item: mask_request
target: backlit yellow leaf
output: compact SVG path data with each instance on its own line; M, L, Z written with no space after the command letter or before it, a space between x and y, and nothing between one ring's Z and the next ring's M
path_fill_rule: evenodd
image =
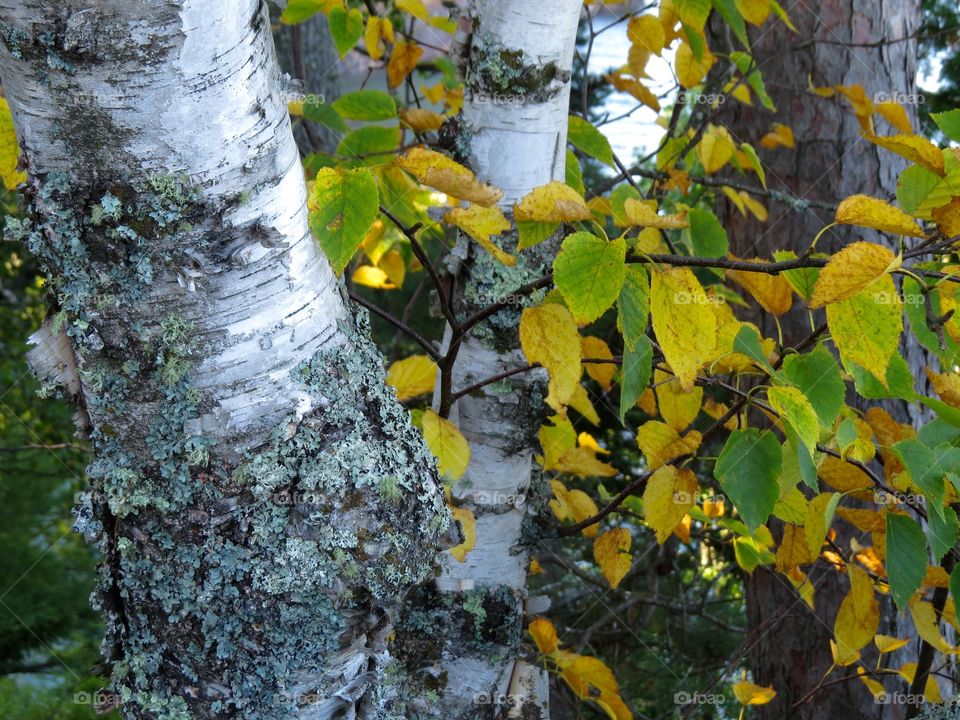
M697 147L697 152L704 170L707 174L715 173L726 165L733 157L736 150L736 144L726 127L709 124Z
M410 73L415 69L420 58L423 53L423 49L417 43L400 40L395 44L387 66L387 76L389 88L395 88L401 85Z
M583 366L589 377L595 381L606 391L611 389L614 375L617 366L612 363L584 363ZM613 356L606 342L594 336L588 336L581 339L581 351L583 359L611 359Z
M642 15L631 18L627 27L627 36L632 43L639 46L656 55L662 51L665 43L665 34L662 26L658 18L652 15Z
M771 8L770 0L735 0L736 6L740 13L746 21L754 25L759 26L763 24L769 15Z
M916 237L922 237L924 233L913 219L901 210L890 205L882 200L864 195L854 195L844 199L837 208L835 218L837 223L857 225L872 228L886 232Z
M645 521L655 532L658 543L663 544L670 536L675 528L694 505L699 489L698 481L693 472L688 469L679 470L672 466L666 464L655 471L649 478L643 496L643 512Z
M689 44L684 41L678 46L675 57L675 69L678 81L686 89L690 89L700 84L714 63L716 58L704 44L701 60L697 60Z
M809 304L811 308L818 308L827 304L850 298L887 273L898 268L902 262L900 256L895 256L891 250L880 245L866 242L856 242L849 245L831 257L826 267L821 270L814 287L814 292Z
M637 443L647 462L648 470L654 470L676 458L685 455L695 453L699 448L702 437L698 431L692 430L681 437L678 432L666 424L656 421L648 421L637 429Z
M559 181L554 181L530 191L515 207L514 216L518 222L572 222L590 219L592 215L584 200L573 188Z
M470 447L456 425L429 409L423 413L422 420L423 433L428 446L437 459L438 470L442 475L455 480L460 478L466 470L470 459Z
M902 639L881 634L877 634L874 639L874 643L880 653L886 653L893 652L907 645L910 639Z
M696 387L688 391L683 390L678 380L667 373L657 368L654 373L655 390L660 413L666 423L679 432L687 428L699 414L703 398L703 388Z
M533 639L540 653L545 654L551 653L558 649L558 638L556 630L552 622L542 617L536 617L530 624L528 628L529 633Z
M413 130L418 132L439 130L445 120L443 116L433 111L422 108L411 108L399 111L399 116L402 121Z
M692 390L697 372L703 364L712 358L717 344L717 322L715 314L709 311L709 301L699 281L690 269L685 267L672 267L652 270L650 309L653 328L658 342L668 363L685 390Z
M960 197L952 199L949 203L940 207L932 209L930 213L933 221L937 223L942 234L946 237L955 237L960 235Z
M795 144L795 139L792 130L789 126L779 123L773 123L770 131L763 136L759 142L760 146L766 149L774 149L778 147L794 148Z
M878 136L872 133L865 133L866 139L934 172L941 176L945 175L945 165L943 153L938 147L925 138L915 135Z
M392 363L388 369L386 382L395 388L398 398L401 402L425 393L432 392L436 384L437 366L434 361L425 355L415 355Z
M593 554L604 576L608 581L612 588L616 588L631 567L632 561L629 551L632 543L632 538L628 530L624 528L614 528L597 537L593 545Z
M539 363L549 371L549 391L546 402L557 411L567 404L579 385L581 373L581 352L580 337L575 323L567 308L554 302L540 307L526 308L521 317L519 330L522 349L529 363Z
M356 268L352 276L352 280L354 284L376 289L391 290L397 289L397 285L392 282L384 271L378 267L367 265L361 265Z
M886 274L850 298L828 304L826 310L829 330L843 362L847 364L854 362L870 372L882 384L886 387L886 372L892 356L898 351L900 334L903 328L902 303L890 275Z
M775 690L771 687L764 687L757 685L745 680L742 680L733 685L733 692L739 702L744 705L761 705L770 702L777 694Z
M662 229L680 229L689 227L689 222L686 211L674 214L660 215L651 201L640 200L633 198L628 198L624 204L624 214L629 225Z
M837 663L843 665L851 664L859 655L859 650L871 641L879 625L879 604L874 593L873 583L866 571L855 565L847 564L847 571L851 585L851 589L841 602L834 626L834 634L837 645Z
M778 317L787 312L791 307L793 298L791 286L784 276L764 273L733 270L727 270L727 276L750 293L767 312ZM749 262L766 262L761 259L755 258Z
M494 206L502 196L502 191L477 180L473 172L441 153L422 147L417 147L410 150L396 161L399 166L414 175L420 182L446 194L484 206Z
M940 652L945 653L951 653L954 649L941 635L935 609L931 603L923 600L918 596L914 596L909 601L909 609L919 636Z

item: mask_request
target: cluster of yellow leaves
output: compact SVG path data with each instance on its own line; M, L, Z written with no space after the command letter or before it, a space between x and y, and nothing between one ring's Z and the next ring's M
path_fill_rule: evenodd
M810 92L821 97L831 98L837 95L845 97L849 102L855 115L860 123L861 129L865 134L872 134L874 130L872 116L877 113L886 120L890 125L904 133L912 133L912 128L905 109L901 104L894 99L880 99L875 103L867 94L862 85L841 85L829 87L815 87L808 79L808 88Z
M612 720L632 720L633 715L620 696L619 686L612 671L600 660L594 657L580 655L561 648L555 627L549 620L538 616L531 622L528 631L541 655L549 662L554 672L558 673L580 699L594 703Z

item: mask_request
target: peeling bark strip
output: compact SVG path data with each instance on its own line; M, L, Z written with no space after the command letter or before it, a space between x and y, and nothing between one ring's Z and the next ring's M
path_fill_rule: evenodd
M104 650L125 718L258 718L408 718L403 683L386 645L395 598L427 574L448 519L433 465L407 415L383 383L381 358L368 341L364 319L352 320L339 285L307 232L304 182L286 110L265 7L260 0L105 1L69 4L50 0L0 0L0 71L29 167L29 218L7 225L10 237L24 241L46 266L58 308L35 350L52 383L62 379L87 414L96 457L89 469L91 487L78 512L78 529L98 541L104 555L96 601L109 620Z
M437 588L411 605L398 634L410 636L428 626L432 635L419 654L435 660L425 671L438 691L440 702L423 710L425 718L549 718L548 689L545 671L522 658L527 599L526 578L530 548L541 535L536 520L547 502L539 467L533 463L546 392L545 374L531 373L484 387L454 403L451 414L471 446L471 461L463 478L453 487L453 495L477 517L477 543L463 564L444 554ZM502 205L506 212L533 188L564 177L566 137L571 69L582 2L578 0L474 0L468 8L471 33L464 45L465 96L459 149L479 178L504 190ZM457 250L461 263L455 307L466 316L514 294L519 287L545 275L556 244L546 242L519 255L516 267L505 266L462 240ZM518 327L522 305L501 311L477 327L469 338L451 343L453 388L463 388L526 362L520 349Z

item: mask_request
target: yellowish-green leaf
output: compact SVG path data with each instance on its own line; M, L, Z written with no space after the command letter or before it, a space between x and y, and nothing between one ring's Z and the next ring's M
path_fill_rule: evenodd
M935 145L927 139L916 135L878 136L872 133L865 133L866 139L934 172L943 177L945 170L944 153Z
M553 181L545 185L535 188L522 199L520 203L515 205L514 216L518 222L543 222L552 223L573 222L592 218L592 214L583 199L574 189L559 181Z
M689 221L686 212L663 215L659 214L653 201L640 200L635 198L627 198L624 203L624 217L628 225L662 229L681 229L689 227Z
M577 232L566 237L553 264L554 282L564 297L577 323L584 324L592 322L602 315L617 299L624 281L625 267L626 241L622 238L609 242L588 232Z
M379 194L375 177L367 169L322 168L317 175L308 202L310 227L337 275L341 274L373 225L379 211Z
M826 312L829 330L844 364L856 363L868 371L886 388L886 374L891 358L898 350L900 334L903 328L902 303L890 275L884 275L848 299L826 305Z
M7 190L14 190L18 185L26 180L26 174L18 170L19 147L13 121L8 102L5 97L0 97L0 175Z
M815 451L819 436L819 421L816 413L808 398L798 388L786 386L776 386L768 389L767 395L770 406L777 412L781 419L788 423L811 454Z
M819 273L809 307L815 308L850 298L886 274L898 268L901 263L901 256L896 256L887 248L876 244L864 242L856 242L846 247L831 257L827 265Z
M496 245L491 238L509 230L511 225L497 206L487 207L477 204L472 204L469 208L457 207L446 214L444 219L448 222L455 225L466 233L499 261L505 265L512 266L516 264L516 258Z

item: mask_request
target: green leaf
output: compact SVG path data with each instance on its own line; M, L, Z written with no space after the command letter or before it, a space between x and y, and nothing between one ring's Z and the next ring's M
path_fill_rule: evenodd
M924 200L931 194L941 181L941 177L935 173L919 165L912 165L899 174L896 194L898 203L904 211L910 214L916 214Z
M776 108L767 92L760 72L758 67L751 56L747 53L739 51L734 51L730 53L730 58L745 77L748 84L755 93L763 106L769 110L775 112Z
M919 398L920 402L934 411L941 420L955 427L960 427L960 409L955 408L938 399L921 396Z
M892 355L886 374L886 388L869 372L859 365L854 364L853 369L854 382L856 391L865 399L902 399L911 402L917 401L917 395L913 387L914 377L905 359L899 355Z
M948 111L937 113L931 113L930 117L932 118L939 128L949 139L960 142L960 109L953 109Z
M376 219L379 211L379 195L375 177L366 169L323 168L318 174L309 200L309 225L338 276L340 276Z
M766 369L772 375L776 375L777 373L767 359L762 347L759 335L755 329L749 326L743 326L738 332L733 344L733 351L744 354Z
M912 277L904 276L902 289L905 313L909 321L909 327L919 342L930 351L934 353L948 366L954 365L958 350L956 343L947 332L942 334L943 346L941 349L941 336L937 335L928 325L927 308L926 302L930 302L931 317L942 317L939 294L935 293L924 295L918 282Z
M799 268L791 270L786 270L781 273L786 279L791 286L804 300L809 302L811 300L816 282L819 276L820 268L812 267L807 268ZM774 259L778 262L783 262L798 259L796 253L792 251L777 251L773 253Z
M560 227L560 223L529 221L516 221L518 232L518 250L522 250L536 245L550 238Z
M618 325L624 340L625 349L634 349L647 335L650 295L650 280L645 268L637 265L627 265L625 271L623 284L618 300Z
M958 539L958 520L956 512L951 507L945 507L942 518L939 513L928 513L928 520L927 531L934 562L939 564L948 551L952 550Z
M729 250L729 243L727 234L724 228L713 212L705 209L691 208L687 214L690 226L688 231L691 245L696 255L700 257L725 257Z
M612 148L607 138L591 123L576 115L570 115L568 121L568 141L575 147L591 157L611 166L614 165Z
M345 119L365 121L378 121L391 119L397 116L397 108L394 99L386 92L379 90L360 90L342 95L332 103L333 108Z
M626 245L624 238L609 242L587 232L577 232L566 237L553 264L554 282L562 294L578 325L592 322L602 315L617 299L624 281Z
M732 30L743 46L749 49L750 45L745 23L743 18L736 6L734 0L713 0L712 4L714 8Z
M353 131L343 138L337 147L337 154L346 157L354 158L367 165L373 165L382 164L391 160L399 145L400 134L396 127L386 127L374 125L369 125Z
M280 18L281 23L291 25L303 22L322 10L329 0L289 0Z
M897 607L901 612L905 610L910 599L920 586L925 576L928 560L924 535L919 525L908 516L888 513L886 523L886 547L887 571L893 596Z
M746 524L754 531L767 520L779 497L779 487L777 481L781 467L781 446L772 432L751 429L733 431L728 438L715 465L715 474L725 493L731 500Z
M782 372L783 376L806 396L816 412L821 424L826 427L832 427L844 403L845 387L838 364L830 352L822 344L807 354L789 354L784 360Z
M328 16L328 26L339 55L342 59L356 44L362 35L364 26L363 15L359 9L353 8L348 11L342 7L333 7Z
M568 149L566 152L565 175L565 183L576 190L581 195L585 195L586 189L583 180L583 176L579 161L575 153Z
M650 379L652 364L652 344L647 336L641 336L633 347L626 346L624 347L620 381L621 391L619 414L622 423L627 412L634 407L637 401L645 390Z
M350 129L338 112L329 104L325 102L320 102L316 96L307 96L303 105L303 117L306 119L329 128L339 133L344 134L348 133Z
M924 494L937 513L942 513L945 490L944 476L948 470L955 470L957 465L949 466L953 454L946 448L933 449L912 438L895 443L892 449L909 473L912 481ZM960 454L960 448L956 448L957 453Z
M614 220L618 225L625 226L630 224L626 217L624 209L624 204L627 199L641 199L640 193L635 188L628 184L624 183L616 187L611 193L610 198L611 208Z
M684 25L687 25L699 31L703 31L708 16L711 8L711 4L710 0L674 0L673 4L675 13Z

